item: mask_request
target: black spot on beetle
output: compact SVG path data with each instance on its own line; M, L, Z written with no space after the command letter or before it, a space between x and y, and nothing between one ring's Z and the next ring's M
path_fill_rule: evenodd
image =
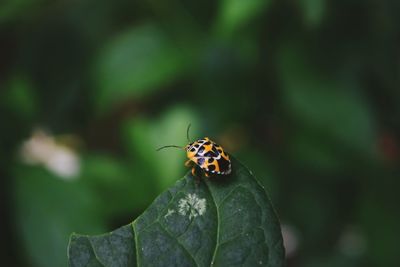
M210 157L214 158L217 157L217 154L211 151L208 151L207 154L206 152L204 156L206 157Z
M222 153L222 149L218 149L218 152L221 153Z
M215 146L214 147L213 145L212 150L215 154L219 154Z
M191 148L190 151L193 152L195 151L195 148Z
M230 162L227 160L221 157L222 158L218 159L218 163L221 171L225 171L224 172L230 169Z
M208 141L203 144L205 145L210 145L211 143L212 142Z
M211 163L215 160L213 158L209 158L208 161L208 163Z
M204 152L204 147L200 147L198 151L199 154L200 152L200 154Z
M214 166L216 165L209 165L208 167L209 171L214 171L216 167Z

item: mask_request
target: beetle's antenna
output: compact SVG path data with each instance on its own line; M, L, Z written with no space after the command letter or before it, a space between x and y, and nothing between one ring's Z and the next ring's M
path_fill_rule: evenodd
M190 122L187 128L187 139L190 143L191 141L191 140L189 136L189 132L191 125L191 124Z
M174 145L165 145L167 146L163 146L157 149L156 151L163 150L161 149L172 147L176 148L183 149L183 147Z

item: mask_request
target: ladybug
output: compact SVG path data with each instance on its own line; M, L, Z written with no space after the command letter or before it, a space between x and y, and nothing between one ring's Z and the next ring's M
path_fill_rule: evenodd
M191 143L189 136L189 130L191 125L189 124L187 131L187 138L190 143L182 147L174 145L170 145L161 147L156 151L158 151L165 148L172 147L183 149L186 151L187 156L188 160L185 162L185 166L192 167L192 175L196 177L196 166L197 166L204 171L206 177L209 177L213 175L227 175L231 173L231 162L228 154L224 151L222 147L211 140L207 136Z

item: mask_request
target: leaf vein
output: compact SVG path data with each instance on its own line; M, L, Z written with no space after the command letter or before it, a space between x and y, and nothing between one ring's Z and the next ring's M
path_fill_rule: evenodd
M173 239L176 239L177 244L187 253L195 264L197 267L198 265L196 261L189 251L188 250L179 240L180 239L174 238L173 234L169 232L170 231L163 227L163 226L160 222L159 224L160 226L165 232L166 233Z
M135 229L135 225L134 227L135 222L134 221L131 225L134 233L135 251L136 249L136 263L137 267L139 267L140 266L139 261L139 249L138 242L137 238L138 240L138 235Z
M217 230L216 243L213 254L210 264L211 267L214 263L218 248L219 244L220 226L220 215L219 208L217 204L210 188L208 184L209 183L205 183L210 193L210 195L212 199L214 204L215 204L217 216Z
M93 252L95 256L95 257L100 264L104 267L106 267L106 265L102 262L98 256L91 240L88 236L87 238L88 240Z

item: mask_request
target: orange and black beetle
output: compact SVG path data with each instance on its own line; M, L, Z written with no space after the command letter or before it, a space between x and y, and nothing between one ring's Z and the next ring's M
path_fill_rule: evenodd
M173 147L180 148L186 150L188 160L186 161L185 166L189 167L192 166L192 173L195 177L195 170L196 166L200 167L204 171L206 176L208 177L212 175L227 175L231 173L231 162L228 154L224 151L222 147L211 140L207 137L198 140L194 142L190 142L189 135L190 124L187 129L187 137L190 143L183 147L173 145L163 146L156 151L169 147Z

